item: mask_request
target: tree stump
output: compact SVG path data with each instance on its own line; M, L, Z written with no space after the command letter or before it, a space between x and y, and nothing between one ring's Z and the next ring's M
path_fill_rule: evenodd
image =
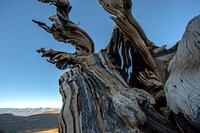
M47 57L49 62L56 65L56 67L63 70L69 68L71 69L62 75L59 80L60 90L62 97L63 104L59 119L59 133L66 133L131 133L150 132L155 133L198 132L200 128L200 113L199 109L200 105L200 27L200 15L190 21L182 38L178 43L168 50L163 46L159 47L149 40L142 28L132 15L132 0L98 0L103 8L113 16L111 17L116 23L112 36L109 43L106 48L97 53L94 53L94 43L88 34L76 24L69 19L69 15L71 8L69 0L38 0L45 3L50 3L56 6L57 10L57 15L49 18L53 23L51 28L41 21L32 20L48 32L51 33L56 40L71 44L77 49L74 53L69 53L41 48L37 51L42 53L42 57Z

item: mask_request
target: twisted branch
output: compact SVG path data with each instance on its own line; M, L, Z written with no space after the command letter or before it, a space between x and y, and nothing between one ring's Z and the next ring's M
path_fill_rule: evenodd
M38 0L45 3L50 3L54 4L57 8L57 15L49 18L53 23L51 27L48 26L44 23L39 21L33 20L33 21L48 32L52 34L55 39L60 42L69 43L76 47L76 53L83 53L81 54L88 53L93 53L94 51L94 45L93 41L87 33L76 24L72 22L69 18L69 14L71 10L71 8L70 3L66 0Z

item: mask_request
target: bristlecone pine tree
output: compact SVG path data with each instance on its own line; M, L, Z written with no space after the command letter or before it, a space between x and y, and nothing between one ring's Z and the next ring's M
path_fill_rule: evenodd
M44 3L49 3L55 5L57 9L57 15L49 18L53 23L50 27L41 21L32 20L48 32L52 34L55 39L61 42L72 44L77 50L73 53L69 53L51 50L39 49L38 52L42 53L42 57L47 57L49 62L55 64L57 68L64 70L70 67L70 70L62 75L59 80L60 90L62 97L63 104L59 119L59 123L58 127L60 133L138 133L142 132L153 133L169 133L186 132L191 133L196 132L200 132L200 15L190 21L181 40L171 48L167 49L163 46L159 47L147 38L142 28L135 19L132 14L132 0L99 0L99 2L106 11L112 15L111 19L116 23L111 39L106 48L102 50L98 53L94 53L94 43L88 34L76 24L70 20L69 15L72 8L68 0L38 0Z

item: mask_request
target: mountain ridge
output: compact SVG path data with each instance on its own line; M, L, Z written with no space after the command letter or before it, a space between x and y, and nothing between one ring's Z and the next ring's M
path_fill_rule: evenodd
M42 107L38 108L0 108L0 114L12 114L16 116L29 116L39 114L46 112L57 112L55 111L59 112L60 110L60 108L52 108L48 107L50 108L46 107L44 108Z

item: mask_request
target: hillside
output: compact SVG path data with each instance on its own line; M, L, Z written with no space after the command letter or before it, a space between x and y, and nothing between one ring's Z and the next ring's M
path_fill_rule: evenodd
M51 112L53 111L49 112L48 112L40 114L28 116L18 116L11 114L0 114L0 133L27 133L41 131L45 130L56 129L57 127L58 111L56 112Z

